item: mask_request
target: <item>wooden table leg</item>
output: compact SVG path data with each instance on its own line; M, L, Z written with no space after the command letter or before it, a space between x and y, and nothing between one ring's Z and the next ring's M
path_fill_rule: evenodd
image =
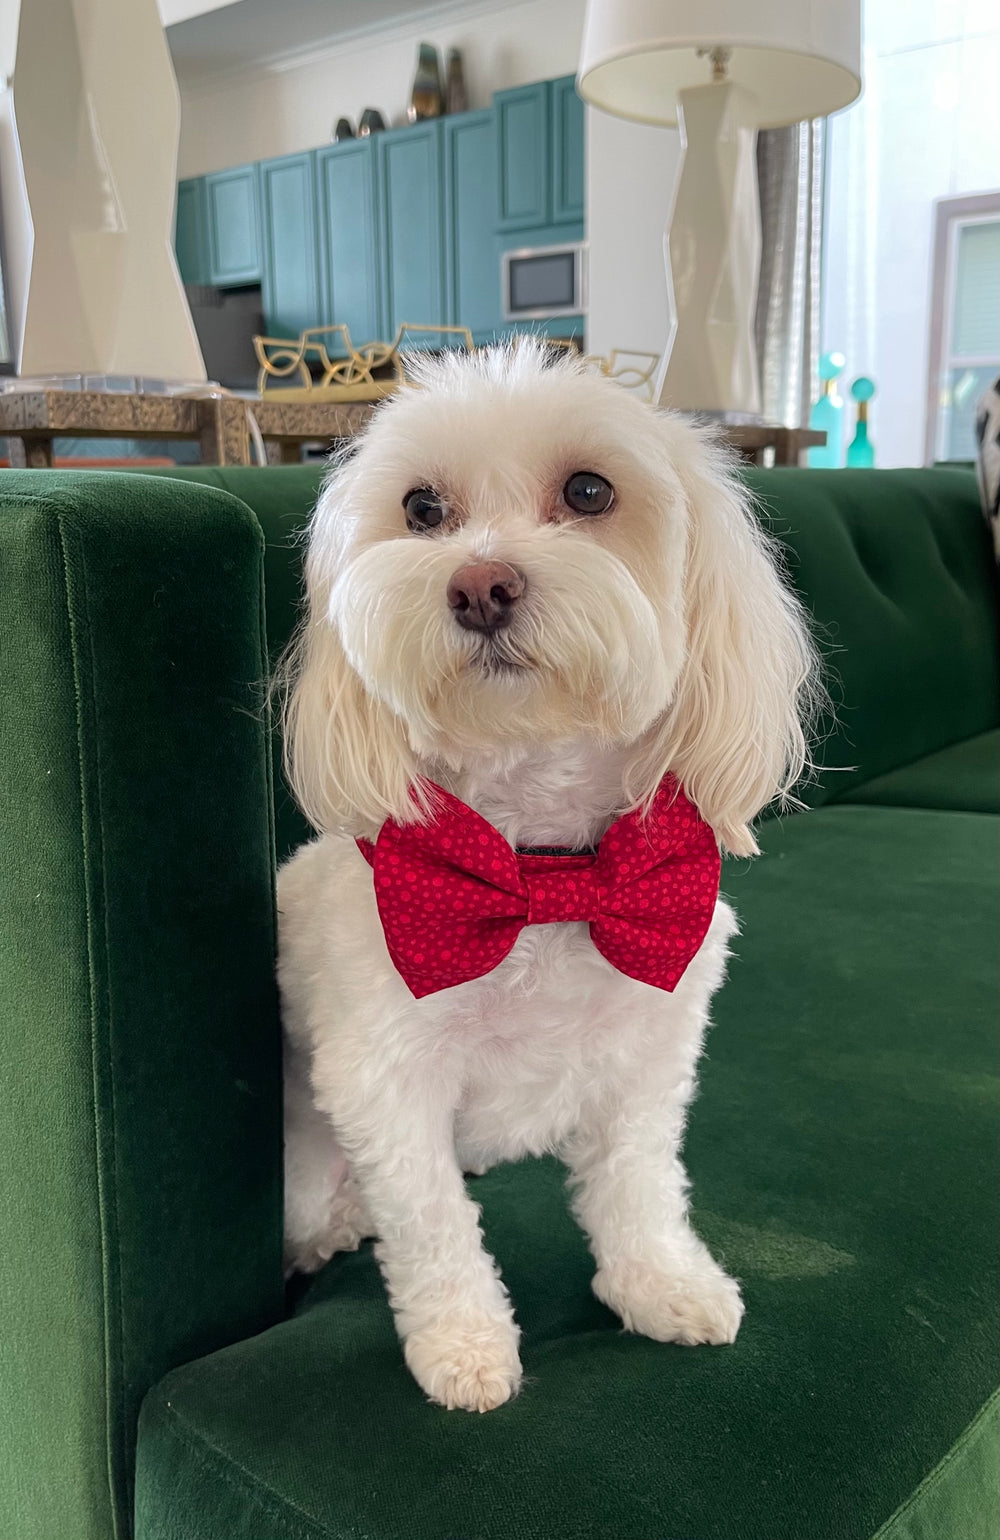
M23 437L11 434L8 438L10 463L12 468L51 468L53 464L53 438L49 436L39 436Z
M786 428L776 428L774 439L774 466L781 466L795 465L798 461L795 452L794 433Z
M201 463L213 465L250 465L250 443L245 402L238 398L214 397L199 403L200 443Z
M250 465L252 461L247 403L243 399L223 397L219 402L221 426L221 441L222 457L219 464Z

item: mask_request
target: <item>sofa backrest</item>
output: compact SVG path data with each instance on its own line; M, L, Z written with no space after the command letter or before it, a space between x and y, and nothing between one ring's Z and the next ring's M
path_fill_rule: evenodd
M763 521L784 543L791 578L813 618L836 714L826 725L815 755L823 770L804 798L813 804L835 800L853 787L997 725L1000 715L1000 676L998 672L996 568L971 469L778 470L749 472L747 479L758 500Z
M265 625L268 654L273 668L288 642L300 616L305 528L318 496L324 468L314 465L264 467L187 467L157 473L219 487L241 499L255 513L265 536ZM276 732L272 743L275 796L275 842L279 864L313 833L290 793L282 773L280 740Z
M746 472L763 520L784 544L790 575L814 620L837 717L823 726L817 757L825 771L804 795L811 804L834 800L852 787L996 725L1000 712L997 645L995 569L972 470L827 471L783 469ZM266 468L189 468L172 474L225 488L249 504L265 534L267 633L272 660L278 656L295 625L300 595L303 528L318 494L322 470L314 466ZM307 826L278 778L276 825L279 860L308 835Z

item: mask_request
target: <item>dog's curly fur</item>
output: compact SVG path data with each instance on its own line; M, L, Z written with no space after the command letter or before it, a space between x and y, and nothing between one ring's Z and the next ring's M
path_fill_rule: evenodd
M356 451L330 474L311 525L307 563L308 614L289 658L286 739L290 779L320 838L298 851L279 876L280 978L287 1035L287 1264L308 1271L372 1233L410 1369L429 1396L445 1406L489 1410L519 1388L518 1327L461 1173L552 1150L569 1166L573 1205L596 1257L595 1291L631 1331L686 1344L731 1342L744 1312L739 1290L690 1228L680 1147L711 997L721 981L735 916L721 899L705 941L672 995L618 974L593 947L584 924L530 926L492 974L416 1001L393 968L381 933L370 870L352 838L375 835L383 820L421 817L410 790L421 776L450 788L517 845L592 846L621 811L646 804L667 770L675 773L728 852L754 854L753 817L801 776L816 669L807 627L724 450L689 422L645 406L580 362L528 344L421 364L416 384L381 407ZM445 597L449 578L466 563L486 558L514 564L527 580L510 627L494 639L458 627ZM597 471L616 489L612 510L596 518L572 515L561 496L568 476ZM429 534L409 533L401 502L412 487L433 487L447 515Z

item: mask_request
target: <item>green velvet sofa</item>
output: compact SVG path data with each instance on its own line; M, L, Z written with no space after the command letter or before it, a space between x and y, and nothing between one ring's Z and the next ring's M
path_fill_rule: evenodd
M615 1540L994 1540L996 1528L996 1116L998 681L994 571L971 472L752 472L765 517L785 540L791 574L816 619L837 706L808 810L763 823L761 859L727 863L722 882L744 921L727 984L719 996L687 1147L697 1227L745 1288L747 1318L733 1347L686 1349L628 1336L589 1292L591 1264L552 1160L499 1169L474 1182L488 1238L513 1293L522 1330L526 1383L517 1400L482 1418L429 1406L404 1367L370 1248L337 1258L314 1280L282 1285L280 1035L273 978L274 864L307 833L276 776L260 685L296 614L301 526L316 495L317 471L295 468L148 474L39 472L0 474L2 925L0 929L0 1536L9 1540Z

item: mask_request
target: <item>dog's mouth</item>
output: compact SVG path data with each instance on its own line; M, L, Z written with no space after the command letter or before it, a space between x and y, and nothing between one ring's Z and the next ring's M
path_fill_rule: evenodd
M503 633L491 633L481 637L471 659L473 667L480 673L488 677L499 678L522 675L530 671L532 664L521 654L512 649Z

